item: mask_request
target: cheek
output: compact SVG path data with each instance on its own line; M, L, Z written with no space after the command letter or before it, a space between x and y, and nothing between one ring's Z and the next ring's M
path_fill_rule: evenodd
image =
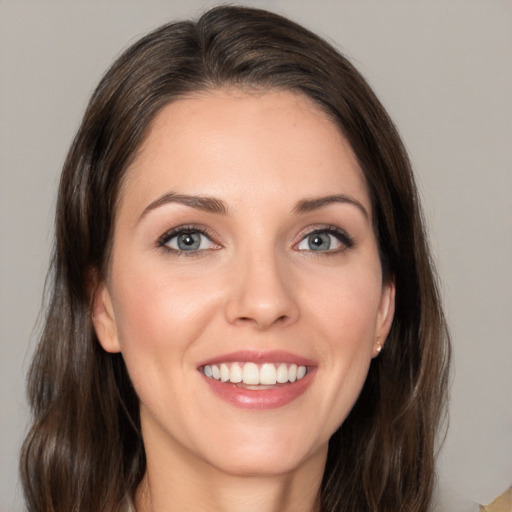
M198 279L182 277L178 278L157 265L150 266L146 265L133 266L118 274L114 294L114 308L122 352L130 371L134 372L145 363L151 362L165 369L171 360L182 365L186 365L187 348L194 342L215 314L217 299L213 293L209 293L209 288L199 286Z
M327 418L327 432L332 433L343 422L358 397L366 378L371 360L375 338L381 292L380 273L371 274L354 272L349 275L341 276L324 287L323 293L310 300L308 314L318 340L317 349L324 364L319 370L324 392L320 399Z
M379 272L356 271L341 273L338 277L323 280L322 293L310 294L309 305L307 311L311 316L313 322L316 317L319 324L318 328L326 331L326 335L332 344L331 348L340 348L344 347L357 349L373 343L374 339L382 290Z

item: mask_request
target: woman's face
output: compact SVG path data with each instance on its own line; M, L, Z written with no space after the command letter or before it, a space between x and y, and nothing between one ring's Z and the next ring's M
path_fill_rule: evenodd
M142 429L148 458L216 468L231 474L269 475L287 473L312 459L324 461L330 436L345 419L363 386L371 360L388 333L393 313L393 284L383 284L369 197L363 174L350 148L335 124L306 97L292 92L245 93L219 90L176 101L159 112L121 187L108 278L96 296L93 318L100 342L107 352L121 352L139 398Z

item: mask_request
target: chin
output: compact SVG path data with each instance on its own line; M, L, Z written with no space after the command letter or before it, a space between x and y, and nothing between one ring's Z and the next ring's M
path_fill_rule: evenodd
M216 468L223 473L235 477L269 478L291 474L300 467L302 467L306 461L298 457L288 457L278 458L275 453L267 457L260 453L258 456L250 457L240 457L236 456L228 461L224 459Z
M318 446L308 446L306 440L294 440L291 436L280 434L271 438L263 439L259 436L253 437L249 434L237 443L230 442L222 448L216 449L214 453L209 453L207 459L212 466L216 467L224 473L233 476L258 477L273 477L290 473L314 460L320 461L323 467L327 456L328 442ZM218 443L218 447L223 446Z

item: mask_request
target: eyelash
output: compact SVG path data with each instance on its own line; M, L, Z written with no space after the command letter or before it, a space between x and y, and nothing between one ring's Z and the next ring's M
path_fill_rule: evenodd
M216 250L215 248L209 249L201 249L185 251L172 248L167 245L172 239L181 235L192 234L199 234L204 236L220 248L222 246L214 241L217 237L215 233L206 227L194 225L184 225L172 229L164 233L157 241L156 245L165 251L179 256L192 257L196 257L207 251ZM353 247L355 244L354 240L343 230L335 226L323 226L311 230L303 234L298 242L294 244L294 248L311 236L317 234L326 234L334 236L343 246L337 249L320 251L308 250L316 257L324 255L335 255Z
M332 256L343 252L355 246L355 241L347 232L336 226L328 225L330 226L322 226L306 232L294 246L295 247L304 241L309 237L316 234L326 234L334 236L343 246L343 247L336 249L332 249L321 251L308 250L312 255L317 257L324 256Z
M161 248L165 251L179 256L192 257L196 257L205 252L211 250L217 250L215 249L206 249L186 251L172 248L167 245L172 239L181 235L192 234L199 234L204 236L214 243L216 245L220 247L219 243L213 241L218 238L215 233L206 227L193 225L184 225L172 229L164 233L157 241L157 247Z

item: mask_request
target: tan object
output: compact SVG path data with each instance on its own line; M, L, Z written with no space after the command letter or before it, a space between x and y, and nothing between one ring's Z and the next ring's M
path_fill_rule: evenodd
M496 498L491 504L487 505L480 505L480 512L512 512L512 486L501 495Z

